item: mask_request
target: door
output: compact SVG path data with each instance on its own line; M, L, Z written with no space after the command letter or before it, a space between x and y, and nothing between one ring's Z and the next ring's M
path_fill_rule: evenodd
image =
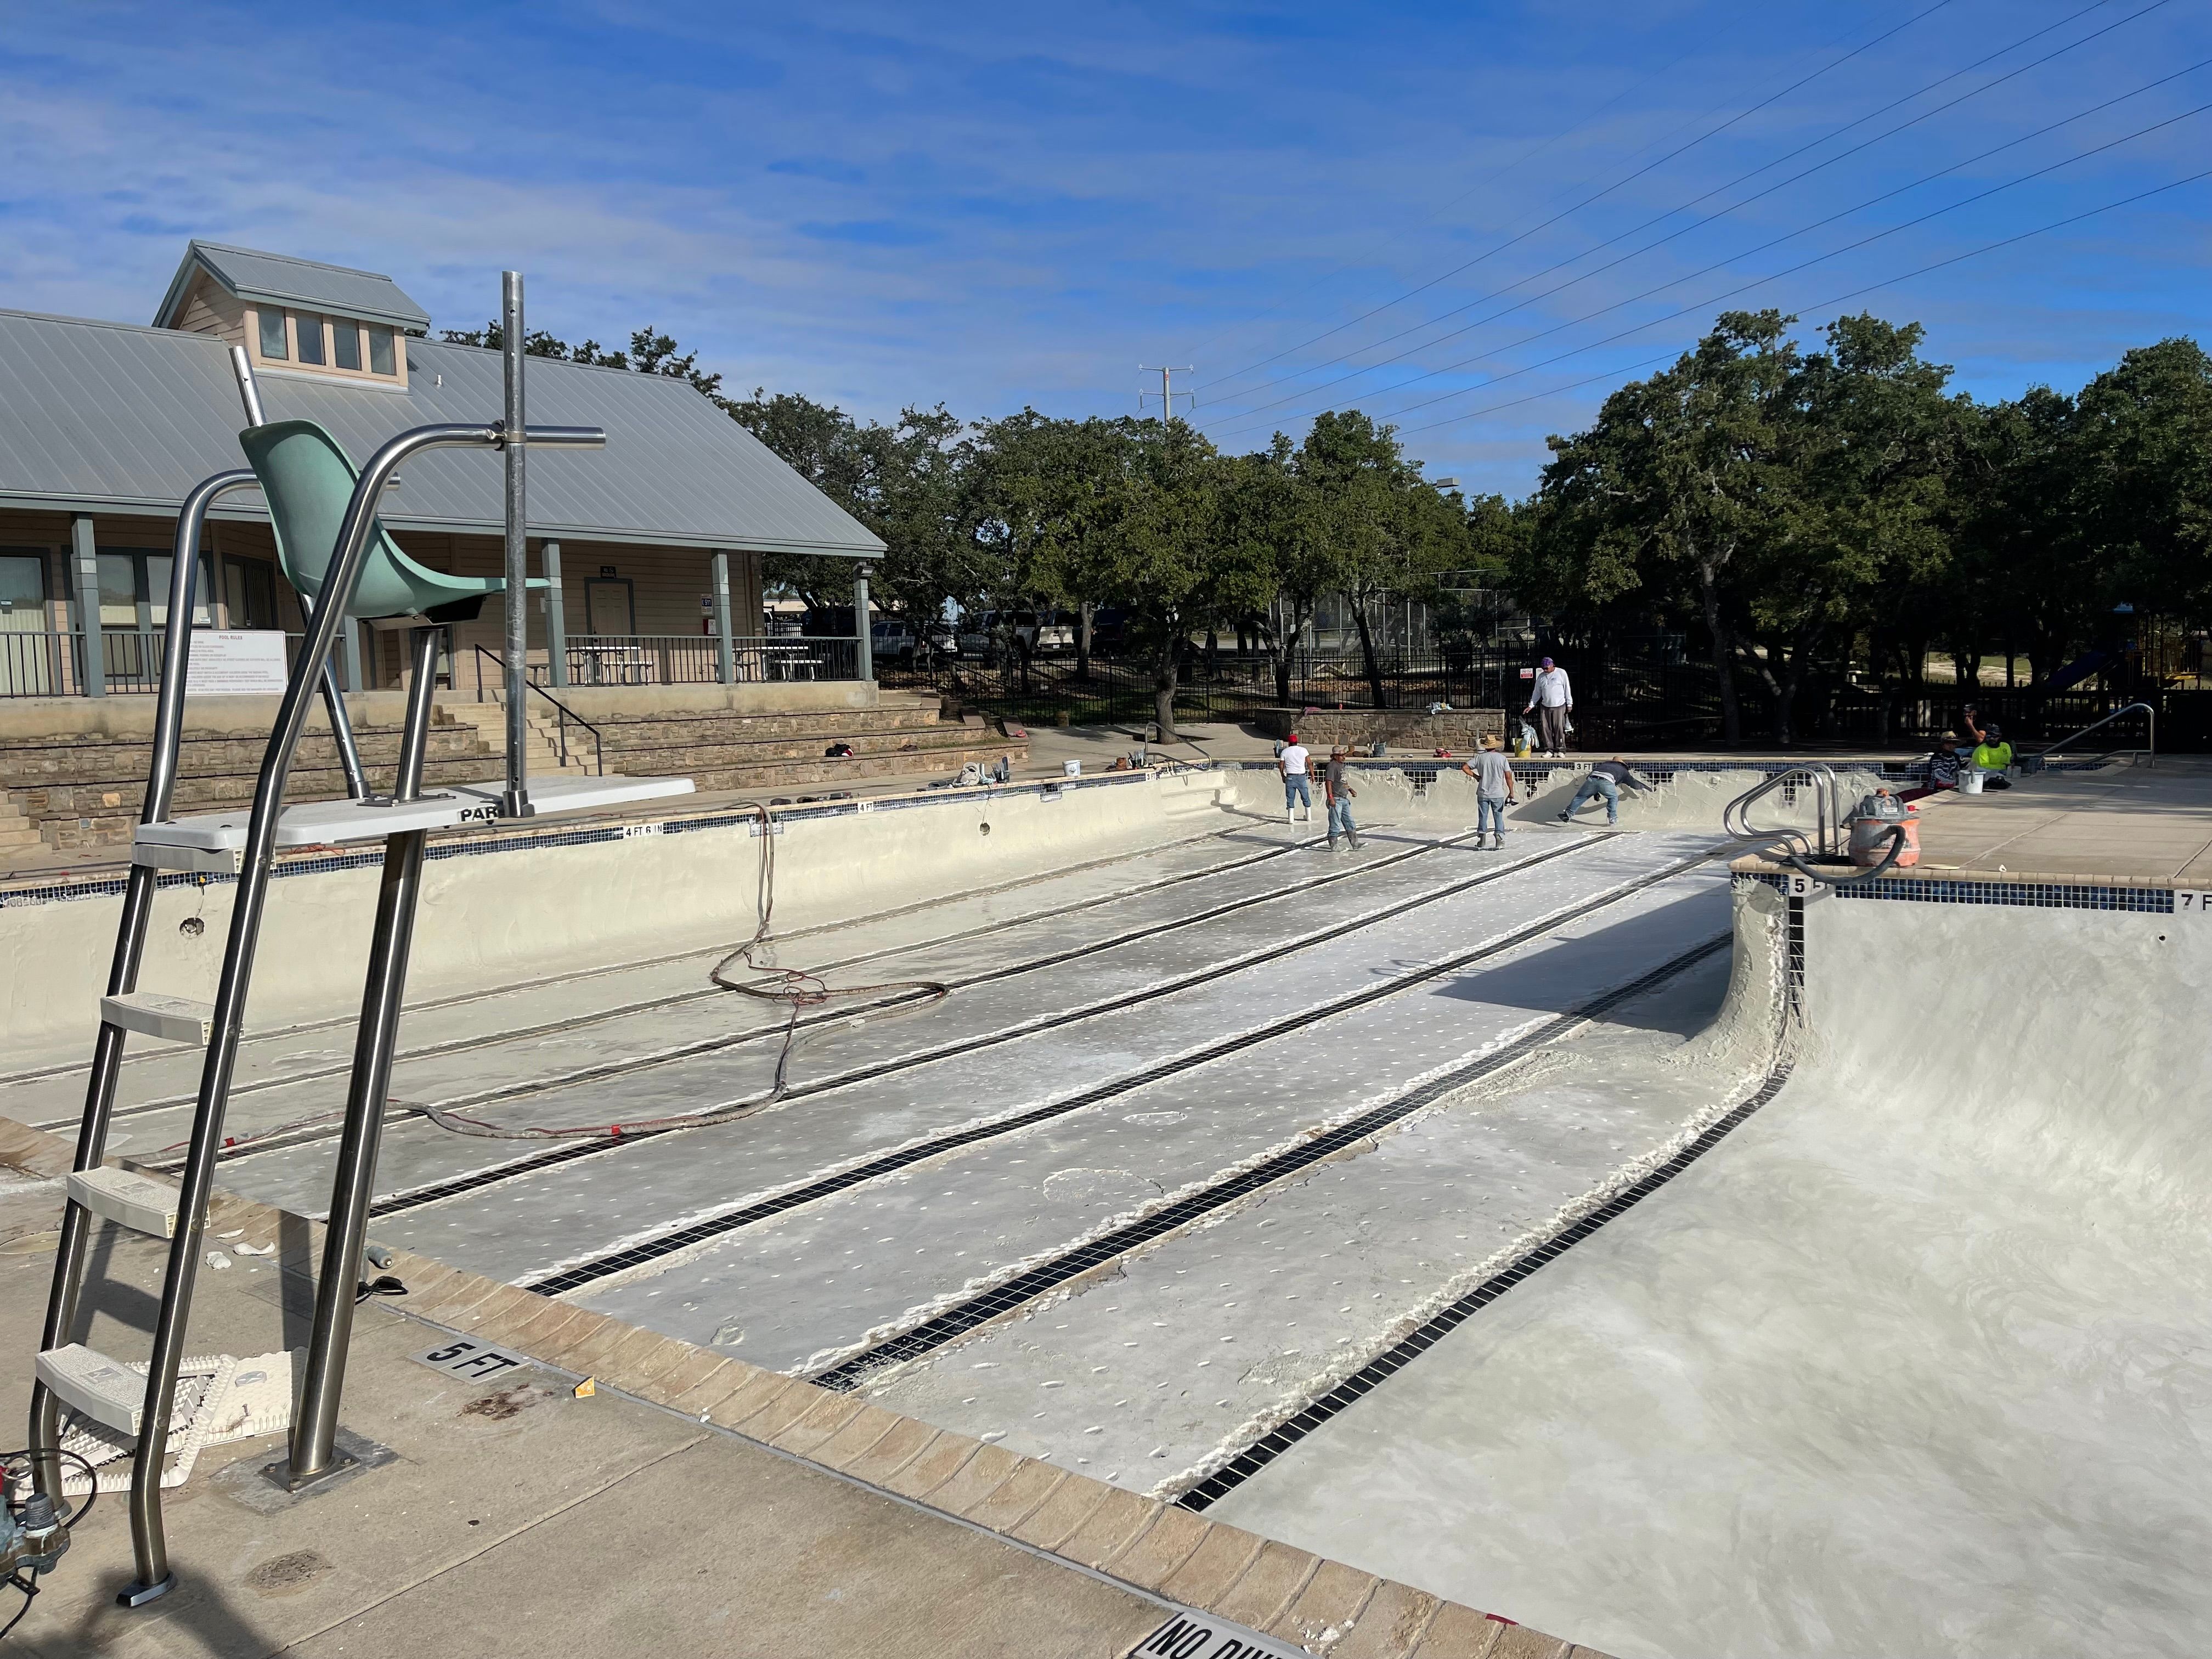
M46 556L41 551L26 550L0 553L0 696L55 695L59 690L53 653L57 641L50 629L46 580Z
M635 632L633 585L629 579L599 578L586 580L586 630L597 635L631 636Z

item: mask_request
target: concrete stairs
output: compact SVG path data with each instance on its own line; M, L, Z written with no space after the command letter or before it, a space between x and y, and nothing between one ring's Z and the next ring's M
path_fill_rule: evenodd
M10 793L0 792L0 859L11 853L29 850L44 845L37 823L21 809L22 805Z
M558 715L552 709L526 708L527 738L525 755L531 775L591 775L593 757L591 733L571 726L568 759L561 760ZM504 699L495 695L480 702L442 702L439 708L457 723L474 726L495 753L504 755L506 738Z

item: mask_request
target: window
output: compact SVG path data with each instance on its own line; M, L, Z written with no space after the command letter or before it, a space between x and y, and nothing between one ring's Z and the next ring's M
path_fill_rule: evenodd
M397 373L395 358L393 332L390 328L371 325L367 327L371 373L382 375L393 375Z
M272 629L277 626L273 568L265 563L230 557L224 562L225 592L228 626L234 629Z
M295 313L295 328L299 361L304 364L324 365L326 360L324 347L323 319L318 315Z
M264 307L258 310L258 330L260 355L266 360L287 360L290 355L287 344L284 313L280 309Z
M150 550L99 551L98 562L101 625L106 629L142 632L155 630L166 626L168 593L174 564L170 553ZM210 569L204 559L194 596L194 623L204 626L211 624Z
M359 325L349 320L333 318L331 324L334 367L358 372L362 368Z

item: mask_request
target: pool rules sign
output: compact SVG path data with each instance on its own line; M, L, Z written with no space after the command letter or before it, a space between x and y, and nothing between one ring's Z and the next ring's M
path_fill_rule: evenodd
M1312 1659L1307 1649L1270 1638L1217 1617L1180 1610L1129 1652L1128 1659Z

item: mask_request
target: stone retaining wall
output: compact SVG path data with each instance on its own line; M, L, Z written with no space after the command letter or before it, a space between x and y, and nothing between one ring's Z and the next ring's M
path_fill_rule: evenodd
M1370 709L1322 710L1278 708L1260 710L1255 720L1263 732L1280 738L1296 731L1308 748L1324 750L1338 744L1366 745L1379 738L1390 749L1429 752L1442 747L1462 753L1474 749L1485 735L1504 735L1504 712L1498 709L1455 709L1432 716L1419 709Z

